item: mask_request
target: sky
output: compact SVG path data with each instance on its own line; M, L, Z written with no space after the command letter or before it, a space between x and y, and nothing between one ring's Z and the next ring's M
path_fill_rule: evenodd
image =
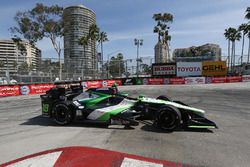
M248 21L244 18L246 8L250 5L250 0L7 0L1 0L0 13L0 39L10 39L12 36L9 30L9 28L16 25L14 18L16 12L29 10L33 8L36 3L42 3L46 5L52 5L56 4L63 7L82 4L91 9L96 13L97 21L97 25L108 35L109 41L104 43L104 59L106 59L107 55L113 56L119 52L123 53L125 59L136 58L136 47L134 44L134 38L144 39L143 46L140 47L140 57L154 57L154 47L157 41L157 34L153 34L153 28L156 23L152 18L153 14L158 13L170 13L174 16L174 20L170 27L170 35L173 37L170 43L171 51L177 48L183 48L202 45L208 43L214 43L220 45L223 56L227 56L227 42L223 34L226 28L231 27L237 27L241 24ZM44 39L37 43L37 47L42 50L42 57L47 58L52 57L56 59L57 55L48 39ZM241 46L238 41L236 48L236 54L240 54Z

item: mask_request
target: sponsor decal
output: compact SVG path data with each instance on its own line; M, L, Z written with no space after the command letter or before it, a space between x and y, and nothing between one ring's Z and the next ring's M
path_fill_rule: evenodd
M170 78L169 80L169 84L185 84L185 78L179 77L177 78Z
M53 85L55 84L36 84L32 85L29 85L30 90L30 94L39 94L44 93L48 90L56 86Z
M20 87L18 86L0 86L0 97L3 96L1 97L6 96L15 96L20 95Z
M103 87L107 87L108 85L107 81L105 79L103 82L102 80L102 85Z
M123 83L123 85L133 85L133 79L131 78L127 78L129 79L125 79Z
M242 78L242 82L250 82L250 75L243 75Z
M30 89L29 86L25 85L26 86L21 86L20 89L20 93L23 95L28 95L30 93Z
M163 83L166 85L171 83L170 82L169 78L164 78L164 79Z
M205 84L205 77L188 77L186 78L185 79L185 84Z
M226 61L204 61L206 62L202 62L202 75L205 76L225 76L227 74L227 70Z
M169 64L153 64L152 67L152 75L158 76L161 75L176 75L176 64L174 63L175 64L171 63L167 63Z
M148 85L148 80L149 79L145 78L143 80L143 85Z
M229 83L236 82L242 82L242 76L228 76L226 81Z
M177 76L201 76L202 72L202 63L200 62L178 62L177 65Z
M227 77L223 76L219 77L208 77L212 80L211 81L210 83L226 83L227 81Z

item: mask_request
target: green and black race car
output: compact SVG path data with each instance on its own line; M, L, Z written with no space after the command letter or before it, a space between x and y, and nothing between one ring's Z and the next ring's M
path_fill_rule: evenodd
M61 125L65 125L70 123L75 120L81 120L85 122L104 123L107 125L125 125L125 127L136 126L141 122L149 120L153 125L164 130L171 131L181 127L192 128L217 128L216 124L204 117L205 111L197 108L191 107L179 101L173 101L165 96L160 96L156 99L142 96L135 98L128 97L127 94L119 92L116 87L110 87L106 88L93 88L83 92L82 89L77 89L73 91L66 92L65 88L53 88L41 96L42 104L42 115L44 116L53 118L55 122Z

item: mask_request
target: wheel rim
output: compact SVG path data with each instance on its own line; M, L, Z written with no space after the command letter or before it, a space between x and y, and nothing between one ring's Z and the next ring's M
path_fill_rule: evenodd
M67 114L67 109L66 111L65 107L59 106L56 108L56 113L55 111L56 115L56 120L59 122L65 122L66 121L68 117Z
M160 118L160 122L162 130L163 129L168 129L166 130L170 129L174 129L176 125L176 119L177 119L175 115L171 113L167 112L165 112Z

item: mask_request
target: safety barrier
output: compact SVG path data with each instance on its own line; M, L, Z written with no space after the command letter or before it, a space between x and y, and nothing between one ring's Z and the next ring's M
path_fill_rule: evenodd
M223 83L244 82L250 82L250 75L245 75L241 76L229 76L207 77L186 77L164 78L129 78L123 79L107 80L103 80L85 81L81 82L81 85L85 88L89 89L90 88L95 88L108 87L114 84L115 83L120 86L123 85L179 85L206 84L212 84ZM0 97L13 96L23 95L36 94L42 94L46 92L48 90L56 86L56 85L52 83L48 83L46 84L38 84L16 85L10 85L0 86ZM63 85L63 86L67 87L67 84Z

